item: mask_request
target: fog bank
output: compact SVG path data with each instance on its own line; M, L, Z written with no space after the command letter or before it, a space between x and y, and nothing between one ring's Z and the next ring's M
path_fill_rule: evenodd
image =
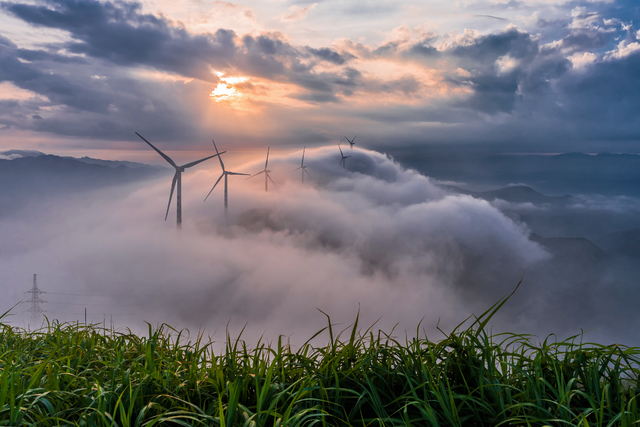
M414 333L419 321L432 338L437 339L436 323L446 330L473 313L478 314L510 291L524 278L521 288L493 324L494 330L561 335L580 333L580 328L590 328L597 314L582 311L583 305L573 303L571 296L579 292L571 281L549 265L559 261L517 216L502 213L498 204L446 190L430 178L402 167L381 153L349 148L346 168L340 167L337 146L307 150L305 160L310 176L300 183L300 152L270 158L269 164L275 184L265 194L263 175L251 178L229 176L229 213L223 210L223 182L219 183L206 202L202 201L222 172L215 158L203 164L200 169L183 174L183 230L175 230L175 199L165 223L164 218L172 174L158 179L41 204L0 220L0 257L2 311L23 298L33 274L38 272L48 317L68 321L83 320L85 307L90 321L131 327L135 331L144 331L144 322L205 331L217 340L223 340L227 323L233 335L246 325L245 336L250 342L263 335L270 339L282 334L299 344L326 324L318 308L329 314L334 322L348 326L360 309L362 326L373 324L388 331L396 325L396 334ZM245 165L225 164L228 170L253 174L264 168L264 158ZM615 321L597 328L589 337L619 339ZM29 321L24 303L10 320L21 327ZM627 330L622 338L636 339Z

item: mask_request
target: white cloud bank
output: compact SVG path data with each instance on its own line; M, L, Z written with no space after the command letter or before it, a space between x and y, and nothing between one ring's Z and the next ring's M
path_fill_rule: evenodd
M232 331L248 323L248 337L292 335L292 341L305 339L324 325L317 307L330 314L335 322L350 323L360 307L364 325L382 316L379 326L388 330L395 324L412 332L423 317L426 329L433 330L439 318L448 327L512 291L525 270L549 255L528 237L529 231L483 200L446 193L425 176L403 168L380 153L348 149L347 170L340 167L337 147L307 150L305 162L313 179L301 186L299 174L291 172L299 165L300 153L269 159L276 186L265 194L261 176L249 180L230 176L228 220L222 210L222 184L217 187L205 204L202 200L220 174L217 163L207 163L212 168L183 174L184 227L180 234L175 229L175 204L167 222L163 222L171 176L145 184L123 197L114 190L59 203L45 214L40 208L0 222L1 247L0 269L4 277L2 310L21 298L28 287L29 272L43 272L40 287L52 293L46 300L77 304L48 304L49 316L67 320L82 318L78 315L58 315L54 312L80 312L85 304L94 322L114 314L116 322L142 331L143 321L172 324L177 327L204 328L219 340L229 319ZM264 166L260 161L239 167L228 164L230 170L255 173ZM58 296L52 292L117 296L113 298ZM66 281L53 276L80 278Z

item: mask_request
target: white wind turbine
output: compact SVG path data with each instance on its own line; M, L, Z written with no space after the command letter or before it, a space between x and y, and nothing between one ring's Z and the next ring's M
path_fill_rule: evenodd
M303 153L302 157L301 166L293 171L301 170L302 182L303 184L304 182L304 175L305 173L311 178L306 169L306 166L304 166L304 158L306 147L303 148Z
M213 144L216 151L219 155L219 160L223 171L221 175L216 182L204 200L205 202L209 196L223 177L224 177L224 201L225 213L228 208L228 175L241 175L248 176L249 174L226 171L225 167L220 154L222 154L226 152L218 153L217 147L212 139Z
M340 149L341 157L340 164L343 165L344 168L346 168L346 158L352 157L350 156L345 156L342 151L341 148L340 144L338 142L339 151Z
M177 198L176 202L177 206L177 227L181 229L182 219L181 192L181 173L185 171L188 168L196 165L211 158L218 156L223 153L219 153L184 165L179 166L169 157L162 152L139 134L135 132L136 134L167 161L170 165L174 167L176 171L173 178L171 188L170 196L165 217L165 222L167 218L173 194L177 182Z
M275 183L270 176L271 171L267 169L270 146L268 148L265 166L263 170L249 177L248 179L252 178L260 174L264 173L265 175L265 192L268 192L268 180L272 180L271 181L275 187Z
M349 142L350 146L350 147L352 150L355 144L355 142L354 142L357 136L357 135L351 140L345 136L345 139Z

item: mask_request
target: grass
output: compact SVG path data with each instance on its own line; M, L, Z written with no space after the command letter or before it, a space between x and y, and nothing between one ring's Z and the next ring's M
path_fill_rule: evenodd
M319 333L329 333L328 345L317 347L307 343L294 351L280 340L270 345L260 342L250 347L243 340L227 338L226 349L217 355L202 337L186 343L182 333L165 325L149 331L148 337L119 333L94 326L52 323L33 333L0 322L0 425L161 426L500 426L640 426L639 348L580 343L579 336L558 343L549 339L535 346L532 337L514 334L489 335L484 328L508 296L480 316L458 326L441 341L433 342L424 337L397 339L380 331L358 329L358 318L350 328L337 334L330 324Z

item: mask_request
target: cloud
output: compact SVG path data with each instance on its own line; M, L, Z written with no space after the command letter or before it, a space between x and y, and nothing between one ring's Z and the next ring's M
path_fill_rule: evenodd
M248 323L246 338L252 343L258 337L274 338L279 334L292 335L292 343L303 341L324 324L317 307L330 314L335 323L349 324L360 307L362 323L370 324L383 315L378 326L389 331L399 321L396 333L412 332L420 320L432 337L439 318L445 331L473 312L478 313L512 290L524 276L523 286L495 320L494 331L567 335L594 328L586 339L638 342L637 329L620 328L603 307L618 307L622 317L637 319L634 288L627 285L637 275L632 267L612 265L585 239L549 239L531 234L528 223L560 233L586 227L593 230L619 226L619 218L637 223L638 200L631 198L579 197L565 205L492 202L449 192L430 178L401 166L382 153L347 147L347 168L340 167L337 146L306 150L305 163L311 176L302 186L298 168L302 152L271 154L268 164L277 185L266 194L260 178L229 177L229 215L224 215L222 186L217 186L205 204L202 200L221 173L216 162L207 162L183 175L183 229L179 235L175 229L173 205L167 222L163 221L172 174L131 187L64 197L52 193L47 201L34 201L26 210L0 218L0 270L3 276L1 306L21 299L34 271L40 274L39 285L48 292L48 314L75 321L84 305L88 308L90 321L99 321L113 313L117 324L144 330L143 320L205 331L220 341L230 318L232 334ZM262 158L242 166L225 160L228 169L252 174L265 167ZM56 292L95 295L58 297ZM228 142L218 148L230 150Z
M397 3L390 3L378 1L358 0L360 1L350 2L348 7L344 8L344 13L351 15L368 15L391 14L398 11L400 7Z
M317 7L318 3L313 3L303 7L296 5L290 6L288 12L281 15L281 21L286 22L294 22L302 20L306 18L310 11Z
M354 56L348 53L341 54L334 50L329 48L322 48L318 49L312 48L308 48L309 52L315 56L326 61L328 61L337 65L342 65L348 60L354 58Z
M141 5L137 3L102 3L90 0L79 2L67 0L50 0L41 5L32 5L3 2L1 7L6 11L32 25L62 29L70 32L73 41L66 43L66 49L73 53L104 59L122 66L145 65L209 81L216 81L215 75L210 72L209 65L222 66L235 54L234 32L221 29L214 34L198 35L189 34L182 26L174 25L163 18L141 13Z
M511 144L516 140L533 147L543 141L565 144L563 151L579 150L583 140L599 141L603 150L620 141L633 139L639 124L628 119L636 94L633 89L616 98L600 88L633 87L638 50L637 33L624 16L635 17L638 9L627 3L599 4L569 2L551 10L545 7L529 20L511 19L516 25L445 32L403 25L378 37L388 37L372 44L346 39L333 40L328 46L306 45L279 31L254 31L245 35L226 28L213 28L210 32L196 33L166 16L146 13L140 3L57 0L48 0L37 4L4 2L1 9L29 26L61 30L69 35L61 40L26 47L5 36L0 36L0 79L33 96L29 99L14 99L8 95L0 103L0 125L5 130L26 131L101 140L129 139L134 127L147 133L156 123L158 138L180 144L189 139L208 138L213 131L249 143L266 138L292 144L300 135L321 134L320 141L329 139L330 130L318 123L331 123L344 130L355 127L367 128L371 143L382 147L392 136L398 145L421 146L429 137L439 141ZM216 73L245 79L247 93L237 101L211 106L209 95L220 82ZM483 10L534 11L530 3L475 3L464 9L481 16ZM363 1L350 6L355 20L361 15L371 17L388 5ZM217 2L215 8L244 11L237 3ZM238 126L245 118L250 116L256 127ZM313 4L295 5L295 11L309 10ZM295 108L297 121L284 120ZM534 27L538 19L546 19L548 26ZM395 8L386 14L405 10Z
M300 153L271 157L269 165L278 186L264 194L261 181L229 178L229 220L222 212L222 188L216 188L205 204L202 200L219 174L219 169L192 171L183 175L184 228L179 236L174 229L175 206L170 212L170 222L163 222L170 176L135 188L126 196L114 190L48 205L48 221L41 221L33 210L0 220L0 231L5 237L0 246L2 272L17 278L25 271L42 273L40 286L52 295L48 300L87 305L92 321L112 313L131 314L126 323L140 329L143 320L221 331L231 318L233 329L249 321L248 336L296 333L294 338L305 339L321 324L321 316L314 316L316 306L331 314L336 322L349 322L360 306L365 323L384 315L381 326L388 328L398 322L411 331L424 316L431 331L440 317L449 326L512 290L524 271L549 256L536 242L529 241L527 228L514 222L485 201L447 193L426 177L398 165L383 154L350 148L346 170L339 165L336 146L307 151L305 160L312 179L301 186L292 170L299 165ZM55 292L113 296L97 305L95 298L69 297L62 301ZM262 168L261 160L243 166L229 165L233 170L250 173ZM22 294L19 288L4 289L3 306ZM52 316L65 311L52 303L46 306ZM46 275L79 278L74 281L50 279ZM123 317L114 316L119 325L125 324Z

